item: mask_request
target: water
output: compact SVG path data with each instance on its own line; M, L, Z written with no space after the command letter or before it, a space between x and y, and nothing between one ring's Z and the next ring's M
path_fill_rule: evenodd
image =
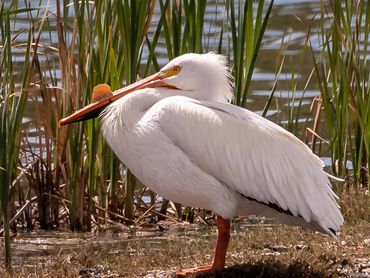
M206 226L200 226L197 224L166 222L163 221L157 224L150 224L142 226L135 226L129 227L125 226L110 228L104 231L87 233L73 233L66 229L57 229L52 231L34 230L30 232L19 230L20 234L14 238L12 243L13 257L13 264L15 268L24 267L31 269L35 267L46 267L59 257L62 257L69 254L77 254L82 251L90 250L94 252L98 252L100 258L109 258L113 256L120 255L133 259L140 257L140 253L145 251L145 248L156 249L160 252L166 252L166 246L170 240L176 246L180 248L189 241L198 241L204 244L213 243L216 237L216 231L214 227ZM270 220L261 221L253 218L246 218L234 223L232 231L234 236L245 235L246 230L268 230L277 224L272 224Z

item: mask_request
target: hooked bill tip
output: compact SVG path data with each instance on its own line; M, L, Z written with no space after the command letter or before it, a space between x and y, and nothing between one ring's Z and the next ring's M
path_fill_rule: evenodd
M58 128L60 128L65 125L65 122L64 117L62 120L61 118L58 122Z

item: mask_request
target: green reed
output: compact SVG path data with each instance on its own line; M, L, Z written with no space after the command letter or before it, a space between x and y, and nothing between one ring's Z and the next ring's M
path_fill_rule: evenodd
M31 50L37 50L37 41L32 47L32 30L31 26L24 32L28 32L28 41L26 45L22 46L25 54L23 68L21 77L16 77L14 73L13 56L14 48L17 47L17 34L12 31L12 26L17 20L17 14L30 11L30 9L18 9L16 1L7 6L1 1L0 12L0 18L2 21L0 28L0 197L1 211L4 233L4 250L5 266L9 271L11 268L11 260L9 214L9 210L10 190L17 174L17 165L19 157L21 131L20 127L26 102L27 94L25 89L29 86L34 63L35 53L31 54Z
M151 41L147 35L146 40L149 54L148 57L148 61L145 68L145 76L149 71L151 66L153 66L155 71L159 71L160 67L156 57L155 48L160 37L165 41L168 59L171 60L176 57L189 52L198 53L203 53L203 33L204 19L207 0L202 0L198 1L192 0L174 1L176 0L159 0L160 12L159 20L151 39Z
M203 37L203 28L206 5L207 1L203 0L198 1L192 0L174 1L166 1L160 0L161 11L162 15L166 15L165 19L163 22L163 31L169 60L188 52L203 53L203 45L202 41Z
M68 94L61 102L66 104L75 102L73 109L77 109L91 102L91 96L94 86L101 83L109 83L113 90L136 81L141 63L142 51L154 8L154 1L99 1L92 5L87 1L74 1L73 10L77 16L74 22L74 29L75 39L67 43L67 33L61 29L59 42L60 47L66 49L61 60L66 62L60 64L65 74L62 84ZM104 142L99 134L99 126L97 120L93 120L62 129L61 133L67 132L66 138L71 138L67 141L68 149L64 151L71 157L66 162L69 166L71 207L70 222L73 229L91 228L92 196L99 196L99 204L103 207L107 208L115 195L120 177L119 161ZM133 202L136 180L128 169L126 176L125 201L123 210L127 219L132 219L134 215L134 209ZM66 61L74 58L76 49L78 49L78 56L74 62L78 69L75 73L75 79L71 78L70 67ZM72 112L70 107L60 113L60 118ZM64 15L69 12L68 3L64 3ZM64 27L69 25L70 18L64 17ZM88 199L85 198L85 189L88 193Z
M369 181L368 167L370 163L370 84L369 58L370 53L368 45L370 26L370 3L366 1L349 1L331 0L329 6L323 6L321 17L321 40L323 47L320 56L316 57L315 70L321 93L321 99L331 144L330 150L333 163L333 172L342 177L347 176L350 182L357 184L368 185ZM347 166L348 161L352 162L353 176Z
M261 115L265 117L270 108L272 101L280 81L287 82L287 87L286 91L289 92L286 105L288 111L282 114L287 114L286 123L283 127L300 138L305 138L307 123L311 113L308 113L307 115L302 115L302 104L304 100L308 86L312 83L312 77L314 74L314 69L312 69L310 74L303 85L300 81L300 68L305 62L305 58L310 50L308 43L308 34L304 41L300 56L289 63L286 60L286 51L289 47L291 42L291 34L287 37L283 36L276 63L275 78L271 92ZM287 75L288 79L284 79L282 72L284 67L289 67L292 71ZM302 123L300 123L300 119L302 116L306 117L306 123L303 129L303 135L302 132ZM316 145L311 142L316 138L314 136L310 143L313 148ZM297 96L297 90L301 89L301 95Z
M239 106L245 107L249 88L251 81L253 72L262 41L263 36L266 29L267 23L271 13L274 1L272 0L268 5L266 12L264 12L265 5L265 1L245 1L244 4L239 0L235 7L235 1L227 1L225 3L227 10L227 16L231 31L231 46L229 46L232 51L232 63L233 75L235 82L235 104Z

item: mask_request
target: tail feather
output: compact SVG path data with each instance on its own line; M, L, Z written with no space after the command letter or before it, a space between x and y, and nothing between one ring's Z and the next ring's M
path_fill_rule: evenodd
M256 215L274 219L280 223L290 225L303 227L304 229L308 229L330 235L336 242L339 242L336 233L339 229L339 228L343 223L343 218L341 214L336 214L333 227L323 225L322 221L315 220L307 221L301 216L296 216L289 210L285 210L275 204L267 204L258 201L250 197L241 194L244 200L241 205L239 215Z

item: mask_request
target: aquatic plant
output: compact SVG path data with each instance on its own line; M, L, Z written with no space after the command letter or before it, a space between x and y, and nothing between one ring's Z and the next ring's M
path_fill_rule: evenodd
M332 162L332 170L336 175L347 178L348 183L365 186L369 185L370 146L370 90L369 59L370 3L366 1L349 1L331 0L329 6L322 4L320 39L322 46L321 55L315 55L315 72L321 94L320 106L323 110L330 140L330 151ZM349 167L348 161L352 162L353 172Z
M32 21L29 28L24 31L28 36L28 40L26 44L21 47L25 52L22 73L20 77L15 74L13 63L13 54L17 45L16 37L20 35L12 31L12 26L17 20L17 15L21 13L32 12L29 8L19 9L16 1L8 5L2 2L0 8L0 18L3 22L0 26L0 200L4 239L4 250L5 266L9 271L11 268L11 262L9 210L9 206L14 204L9 204L10 199L10 192L17 179L17 169L20 149L21 125L27 97L27 89L31 82L35 64L39 37L34 40L33 36Z
M245 1L244 6L240 0L235 7L235 1L226 1L227 17L231 30L231 43L229 52L231 57L232 65L232 72L235 83L235 104L244 107L246 106L247 97L255 64L261 45L263 36L266 29L267 23L270 16L274 1L273 0L269 2L267 10L264 13L265 1Z
M60 103L63 108L59 114L60 118L85 105L91 101L91 94L95 85L102 83L109 83L113 90L135 81L138 77L144 43L152 17L155 1L99 1L92 5L87 1L75 1L73 7L73 13L77 15L74 21L74 35L68 44L67 41L69 32L64 28L70 24L68 4L64 3L63 19L58 13L59 30L59 48L64 50L60 52L62 74L62 85L66 93L61 98ZM96 121L90 121L85 124L79 123L72 127L68 127L60 131L66 143L66 148L62 152L68 166L68 173L65 177L71 195L66 197L71 200L70 223L72 229L91 229L92 197L99 196L99 205L106 208L117 193L117 189L121 175L119 169L120 163L99 135L99 127ZM129 171L126 172L124 214L128 220L133 219L134 213L133 203L136 180ZM75 50L78 49L78 55L75 59ZM72 64L67 63L72 60Z

